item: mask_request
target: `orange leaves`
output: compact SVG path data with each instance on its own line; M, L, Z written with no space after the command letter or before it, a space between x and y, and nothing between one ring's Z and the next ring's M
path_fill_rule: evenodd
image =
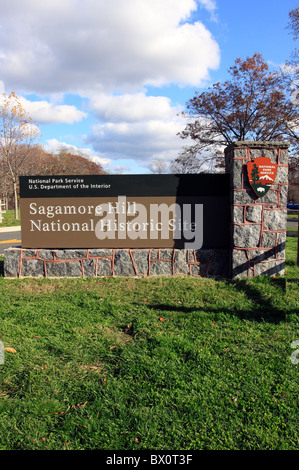
M13 348L9 347L5 347L4 349L7 353L8 352L15 354L16 352L17 351Z
M83 403L81 402L75 405L69 406L67 410L65 411L61 411L53 413L56 415L63 415L70 411L68 410L75 409L81 409L85 407L87 405L88 401L86 401Z
M78 403L77 405L73 405L72 407L73 409L77 408L81 408L85 407L88 402L87 400L86 402L82 403Z
M3 92L0 107L0 136L3 143L2 145L17 146L36 138L39 133L37 126L27 112L14 92L12 92L8 97Z
M167 321L173 321L173 318L171 318L167 319L163 317L159 317L159 321L163 323L165 323ZM157 324L156 324L157 326L159 325Z
M194 97L187 102L188 113L183 114L193 119L179 135L185 139L189 137L197 142L184 151L184 156L193 154L194 150L198 153L209 148L214 151L214 146L220 144L226 145L237 140L279 140L286 139L297 147L297 138L292 130L298 128L299 122L299 110L289 97L289 87L287 78L278 71L269 70L268 65L261 54L257 53L245 59L236 59L234 65L228 69L229 79L215 84L203 93L196 93Z

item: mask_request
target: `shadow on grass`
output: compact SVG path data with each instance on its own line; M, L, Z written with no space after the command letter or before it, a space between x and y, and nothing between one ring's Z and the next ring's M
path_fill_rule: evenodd
M265 285L270 284L271 287L276 289L276 294L269 297L269 295L264 295L268 292L266 288L264 293L261 289L261 284L250 283L241 280L237 281L228 281L229 284L233 285L235 289L246 294L247 299L251 300L254 306L250 309L239 310L233 307L231 308L223 307L215 307L211 304L209 312L215 314L219 313L237 316L241 319L245 319L253 321L277 323L286 320L286 309L279 306L279 304L282 304L282 300L286 293L286 281L284 278L278 279L269 278ZM158 304L153 305L148 305L149 308L168 311L179 311L187 313L194 311L197 307L181 307L176 305ZM278 298L278 305L275 304Z
M0 258L0 277L3 277L4 275L4 260L1 260Z

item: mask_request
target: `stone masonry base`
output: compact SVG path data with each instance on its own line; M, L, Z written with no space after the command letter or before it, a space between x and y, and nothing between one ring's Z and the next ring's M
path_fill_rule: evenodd
M223 278L229 277L230 264L229 257L229 250L194 250L172 249L70 249L61 250L9 248L5 250L4 263L4 276L8 278L23 278L27 277L48 278L58 278L117 277L121 276L132 277L165 276L185 276Z

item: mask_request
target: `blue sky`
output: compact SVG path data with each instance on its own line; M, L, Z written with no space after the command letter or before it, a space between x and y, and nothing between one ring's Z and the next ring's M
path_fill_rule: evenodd
M196 90L202 91L210 85L227 78L227 70L238 57L245 58L259 51L270 66L278 66L287 60L295 46L292 36L287 28L289 11L297 7L299 2L292 0L46 0L39 2L31 0L0 0L0 91L7 93L14 91L41 130L41 143L53 153L62 147L83 151L91 158L102 163L107 171L129 173L147 173L156 158L168 162L177 156L184 142L175 135L185 126L179 114Z

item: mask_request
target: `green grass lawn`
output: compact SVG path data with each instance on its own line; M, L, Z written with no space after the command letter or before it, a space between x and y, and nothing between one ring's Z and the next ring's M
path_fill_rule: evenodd
M287 218L289 219L293 219L298 220L298 211L294 212L291 212L287 214Z
M4 213L3 214L3 220L1 224L0 222L0 227L6 227L19 226L20 224L20 219L15 219L15 215L14 210L8 210Z
M298 247L298 238L296 237L287 237L286 244L286 278L290 279L299 279L299 268L296 264Z
M0 365L0 450L70 449L139 450L233 450L298 449L298 365L291 362L292 342L299 339L299 282L278 278L256 278L251 280L228 282L210 279L174 278L127 279L35 279L9 280L2 277L0 281L1 300L0 309L0 338L6 348L4 364ZM292 278L296 273L293 265L294 247L289 236L287 256Z
M291 362L292 342L299 339L299 268L295 266L297 238L287 237L287 278L260 278L228 282L210 279L178 278L116 279L26 279L16 280L0 278L0 339L4 344L4 364L0 364L0 450L90 450L94 449L113 450L297 450L299 445L298 416L298 365Z

